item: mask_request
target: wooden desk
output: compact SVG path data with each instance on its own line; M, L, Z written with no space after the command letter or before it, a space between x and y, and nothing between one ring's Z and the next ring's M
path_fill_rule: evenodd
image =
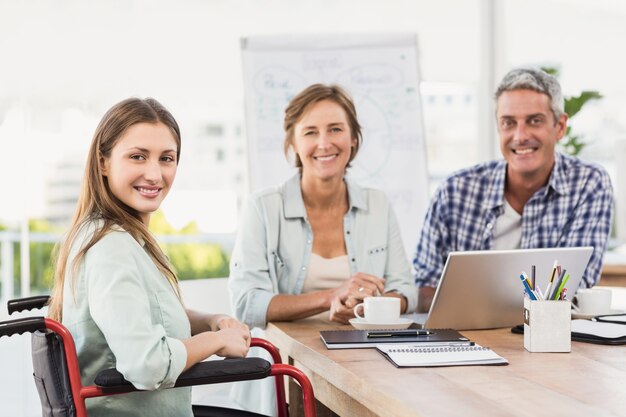
M267 338L274 343L304 371L312 381L317 399L340 416L387 416L391 417L416 416L499 416L626 416L626 348L615 347L572 342L572 353L528 353L523 347L523 336L514 334L507 329L461 332L481 345L490 347L510 362L509 366L472 366L429 368L396 368L374 349L327 350L319 338L319 330L346 328L318 319L310 319L289 323L269 323L266 333Z

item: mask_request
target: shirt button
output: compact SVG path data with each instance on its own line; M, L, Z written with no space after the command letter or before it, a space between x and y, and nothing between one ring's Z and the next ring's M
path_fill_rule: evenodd
M354 262L355 262L355 258L352 258L351 261Z
M347 230L346 233L349 234L350 234L350 230Z
M307 240L307 244L311 244L311 240L309 240L311 239Z
M488 223L486 226L487 229L490 230L491 230L493 226L492 223Z

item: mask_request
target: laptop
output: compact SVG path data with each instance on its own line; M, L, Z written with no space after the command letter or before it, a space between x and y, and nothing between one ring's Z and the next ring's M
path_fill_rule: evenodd
M570 300L578 288L585 270L593 251L593 247L504 250L450 252L445 265L428 314L414 314L413 320L426 328L450 328L459 330L482 329L510 327L523 323L523 302L524 294L523 285L519 277L523 270L530 277L532 264L536 266L536 281L543 292L547 287L555 260L566 270L570 277L565 286Z

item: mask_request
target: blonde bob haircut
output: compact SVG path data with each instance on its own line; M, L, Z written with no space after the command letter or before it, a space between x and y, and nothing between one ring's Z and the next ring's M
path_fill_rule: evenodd
M112 150L122 136L131 126L141 123L162 123L170 129L177 143L177 165L180 157L181 141L179 126L169 111L153 98L130 98L116 104L105 114L97 127L92 140L87 159L78 202L70 227L64 239L55 249L55 268L54 283L48 316L57 320L62 320L63 292L66 277L71 277L71 290L75 291L75 273L88 250L114 228L121 228L127 232L136 240L144 243L144 247L156 266L170 283L180 300L177 278L171 265L147 227L142 221L138 212L121 201L112 193L102 170L104 160L110 156ZM89 223L95 224L97 228L90 240L80 248L76 256L70 263L69 254L82 228Z
M314 104L324 100L329 100L335 102L345 111L348 121L351 137L356 140L356 144L352 147L350 157L346 168L350 167L350 162L355 158L362 143L362 138L361 127L358 122L355 106L350 96L344 89L337 85L313 84L295 96L289 103L285 111L284 124L285 137L284 142L284 151L285 155L289 160L289 152L293 145L294 134L295 126L309 109ZM302 163L298 155L295 153L295 165L302 173Z

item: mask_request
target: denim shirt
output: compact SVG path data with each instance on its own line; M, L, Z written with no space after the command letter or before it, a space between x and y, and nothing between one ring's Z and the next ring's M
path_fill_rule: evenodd
M231 259L229 285L231 300L237 318L251 327L265 327L267 323L266 314L271 299L277 294L300 294L306 277L314 238L302 197L299 173L281 186L263 190L251 195L244 213ZM349 198L349 209L343 219L344 237L352 275L362 272L386 279L385 290L398 292L407 298L407 312L413 312L417 303L417 291L412 279L410 265L406 256L395 214L386 196L381 191L361 187L345 177Z

